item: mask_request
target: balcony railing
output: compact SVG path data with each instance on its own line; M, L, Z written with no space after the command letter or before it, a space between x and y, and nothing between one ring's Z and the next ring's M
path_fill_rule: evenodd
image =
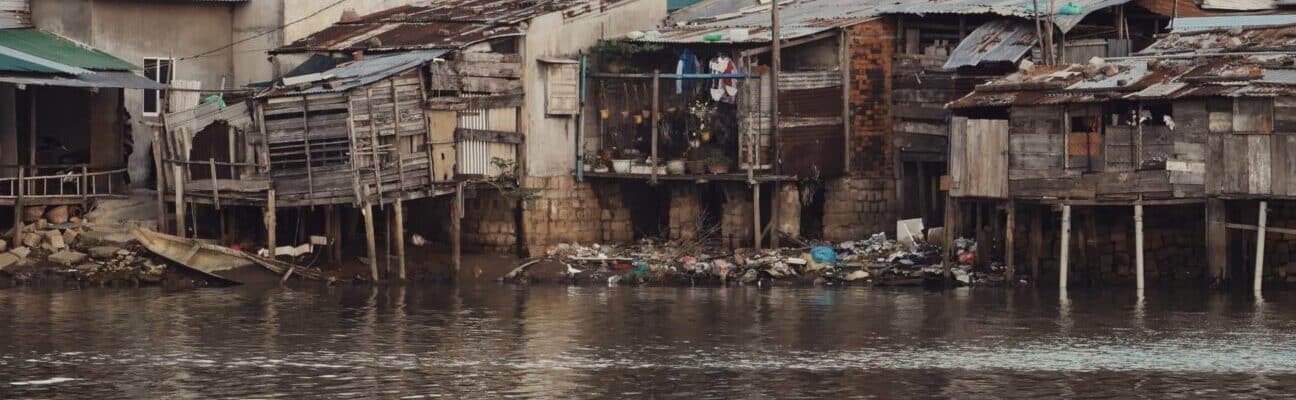
M54 200L71 201L124 195L126 188L127 168L113 168L91 167L85 164L49 165L1 165L0 170L11 176L0 177L0 200L14 201L20 197L24 203L37 203Z

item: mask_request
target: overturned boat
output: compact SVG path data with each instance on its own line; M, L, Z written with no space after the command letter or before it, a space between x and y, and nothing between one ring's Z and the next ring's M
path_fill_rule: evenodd
M138 241L150 251L180 265L208 276L236 284L269 283L278 282L294 274L307 279L320 279L320 272L298 267L292 264L269 258L262 257L197 239L184 238L140 228L131 231Z

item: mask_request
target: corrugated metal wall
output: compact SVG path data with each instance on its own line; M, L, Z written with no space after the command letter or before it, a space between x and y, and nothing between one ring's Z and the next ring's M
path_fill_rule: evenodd
M21 28L27 28L32 26L31 22L30 5L29 0L0 0L0 29Z

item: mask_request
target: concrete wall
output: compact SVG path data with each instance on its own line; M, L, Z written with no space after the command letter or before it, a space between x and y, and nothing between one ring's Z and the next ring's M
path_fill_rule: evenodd
M665 2L658 0L628 0L609 6L605 12L588 14L565 20L561 13L551 13L532 19L524 43L523 55L524 59L523 86L527 94L523 113L528 116L523 126L527 133L526 148L526 175L542 177L568 175L575 171L575 122L566 117L551 118L544 114L545 98L544 69L537 59L546 57L563 58L578 58L578 53L588 48L602 38L620 35L630 31L649 29L661 22L666 15Z

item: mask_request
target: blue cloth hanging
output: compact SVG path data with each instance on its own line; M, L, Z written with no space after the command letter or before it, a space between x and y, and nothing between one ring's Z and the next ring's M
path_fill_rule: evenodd
M695 74L699 72L701 67L696 55L689 50L685 49L681 54L677 63L676 74L682 75L685 74ZM676 79L676 94L679 94L686 90L690 89L692 85L691 81L683 79Z

